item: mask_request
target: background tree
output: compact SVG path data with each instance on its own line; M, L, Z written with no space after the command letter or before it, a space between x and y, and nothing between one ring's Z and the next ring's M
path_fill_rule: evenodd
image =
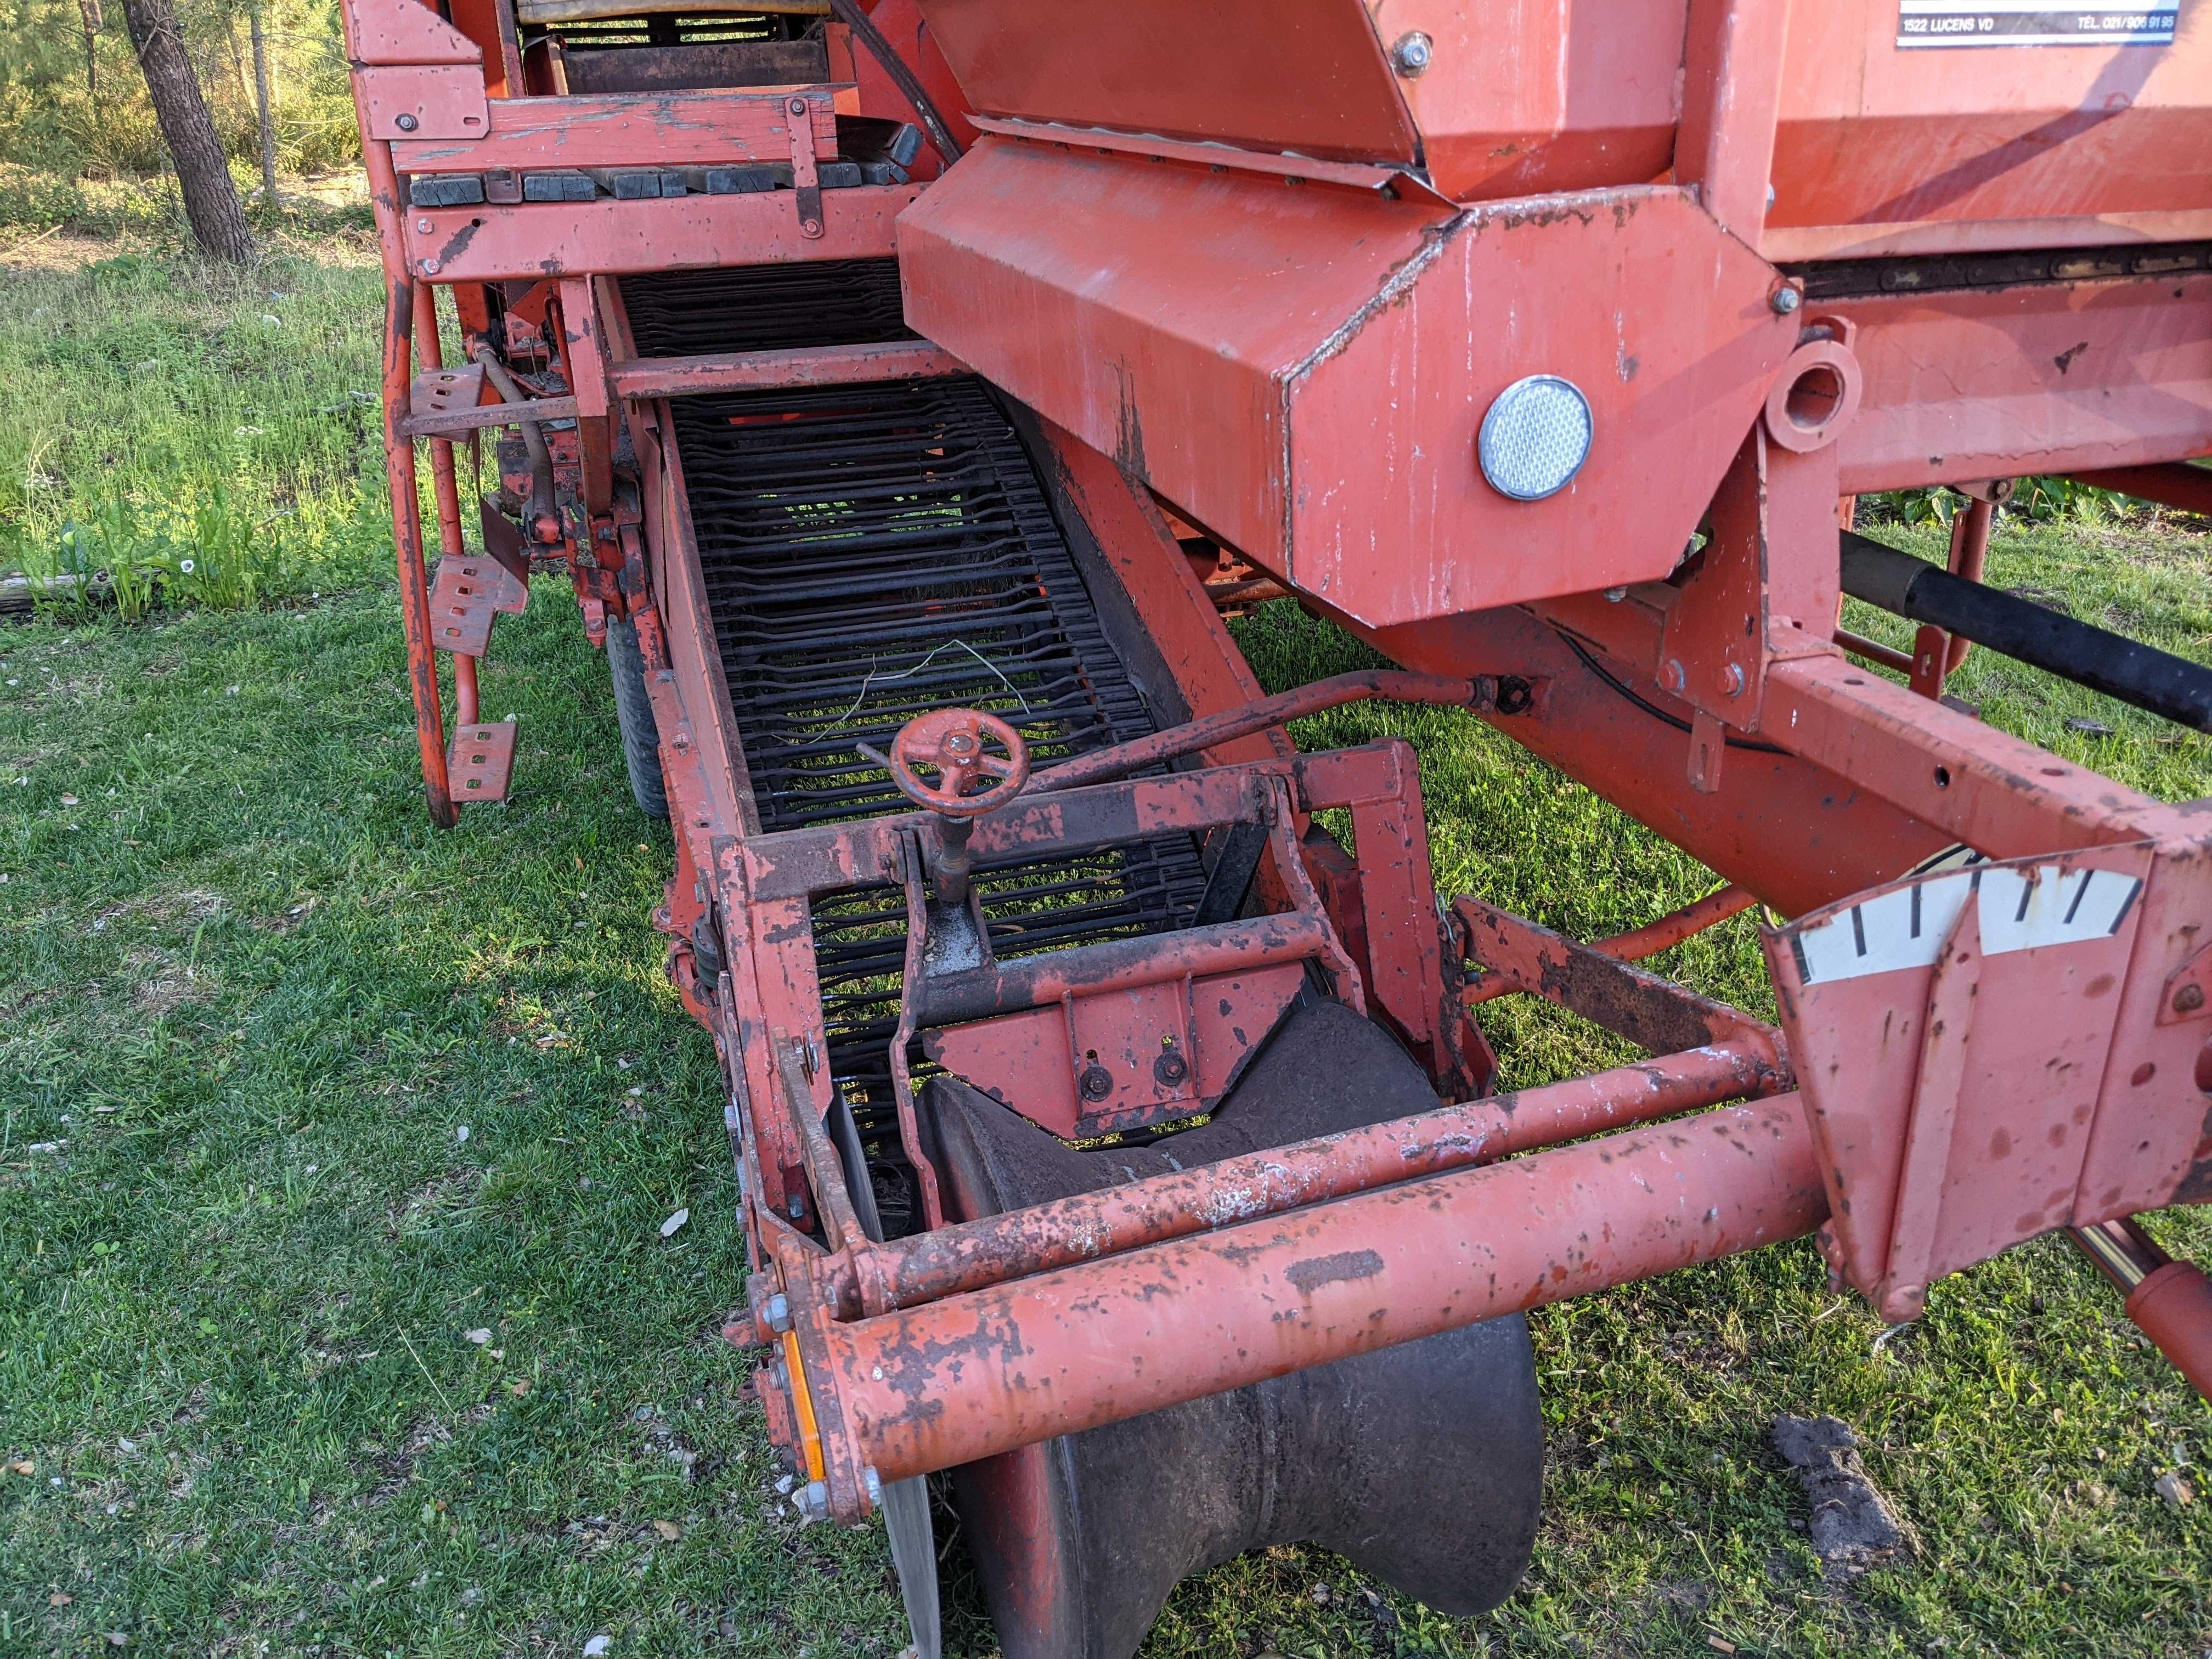
M178 175L193 238L210 256L240 263L252 257L253 243L220 139L195 76L171 0L122 0L126 21L164 140Z
M251 33L255 86L256 117L265 206L272 210L280 206L276 180L276 148L271 77L261 0L254 0L250 15ZM96 3L96 0L86 0L86 3Z

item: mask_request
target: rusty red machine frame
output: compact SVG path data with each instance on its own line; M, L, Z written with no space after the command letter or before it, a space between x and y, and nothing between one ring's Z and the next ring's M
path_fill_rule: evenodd
M2032 1237L2069 1230L2198 1388L2212 1389L2212 1289L2129 1218L2212 1193L2212 802L2160 803L1984 723L1942 696L1973 636L1923 619L1909 653L1842 627L1855 495L1946 485L1961 498L1947 574L1979 593L1992 520L2021 476L2060 472L2196 512L2211 507L2212 256L2212 36L2064 40L1965 78L1891 1L1674 0L1615 30L1571 11L1419 0L1224 5L1206 27L1248 50L1178 56L1163 0L1037 17L1012 0L812 0L755 9L822 15L815 79L572 90L558 40L524 38L509 0L347 0L342 8L386 276L386 437L417 726L432 815L507 793L515 728L480 720L476 664L536 568L565 568L593 639L634 631L674 832L675 869L659 915L677 986L721 1054L753 1273L732 1339L767 1347L758 1391L815 1513L858 1522L908 1479L1805 1233L1887 1320L1917 1317L1932 1283ZM930 716L881 757L917 809L764 831L715 641L672 408L689 397L972 377L1004 395L1054 497L1154 662L1159 732L1035 768L997 718ZM1415 759L1403 743L1299 755L1285 720L1368 696L1466 708L1712 867L1729 884L1682 914L1589 946L1432 884ZM988 1216L957 1214L913 1079L918 1062L971 1082L1065 1142L1160 1133L1227 1098L1289 1006L1312 988L1389 1030L1437 1091L1437 1109ZM1017 852L1075 855L1164 833L1241 839L1255 896L1200 926L998 959L969 877ZM921 1224L887 1240L838 1135L812 907L866 884L902 896L906 942L889 1074ZM897 258L908 338L655 357L638 350L621 278L641 273ZM1548 998L1646 1050L1645 1062L1503 1097L1474 1010L1504 994ZM1287 593L1404 665L1264 698L1218 612ZM1771 1027L1632 965L1757 903L1780 1016ZM1534 495L1487 471L1488 422L1532 379L1571 389L1588 426L1570 478ZM456 480L494 428L514 432L471 546ZM428 444L439 559L428 566L415 456ZM441 361L441 294L466 357ZM856 162L852 134L910 133Z

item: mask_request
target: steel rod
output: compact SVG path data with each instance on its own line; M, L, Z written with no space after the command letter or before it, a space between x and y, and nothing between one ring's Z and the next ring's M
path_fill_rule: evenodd
M1033 775L1025 793L1031 794L1064 789L1114 778L1264 730L1284 722L1353 702L1378 698L1425 704L1471 707L1476 696L1474 682L1464 678L1388 670L1370 670L1335 676L1148 736L1091 752Z
M1758 902L1754 894L1730 884L1643 927L1594 943L1592 949L1621 962L1639 962L1670 948L1753 907Z
M1842 538L1842 582L1845 592L1878 607L1943 630L2194 729L2212 732L2212 669L1958 576L1893 549L1845 532Z
M904 1307L1410 1179L1497 1160L1511 1154L1769 1091L1779 1079L1751 1048L1717 1045L1223 1161L891 1241L877 1251L895 1305Z
M1827 1215L1826 1198L1801 1104L1793 1094L1473 1170L1433 1176L1303 1210L1290 1222L1268 1218L852 1323L821 1322L802 1337L814 1400L834 1398L842 1455L886 1484L1304 1368L1730 1255L1807 1233Z
M453 450L450 438L439 436L430 440L441 560L460 557L465 550ZM436 371L442 367L442 343L440 337L435 289L426 283L414 287L413 343L416 364L423 373ZM480 713L476 659L469 655L453 653L455 738L462 727L477 723Z
M909 981L919 1026L946 1024L1054 1003L1067 991L1086 995L1154 984L1190 975L1246 970L1326 955L1334 940L1320 916L1287 912L1138 939L1106 940L1054 953L1018 958L994 966Z
M382 364L384 435L403 623L419 750L430 816L440 827L451 828L458 819L450 789L442 709L432 637L428 583L422 556L421 514L412 441L402 430L412 390L413 282L400 255L399 189L386 143L365 137L362 148L365 170L385 262L386 313Z
M2124 1296L2124 1312L2203 1395L2212 1400L2212 1283L2196 1264L2171 1258L2131 1216L2067 1230L2069 1237Z
M1850 630L1838 627L1833 635L1834 642L1843 649L1897 672L1910 674L1915 666L1915 660L1911 653L1888 646Z

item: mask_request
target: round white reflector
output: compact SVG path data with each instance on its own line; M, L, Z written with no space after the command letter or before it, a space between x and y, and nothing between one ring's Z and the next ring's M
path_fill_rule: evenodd
M1483 475L1498 491L1515 500L1534 501L1553 495L1570 483L1586 460L1595 432L1591 410L1583 393L1571 382L1554 375L1536 374L1514 383L1499 394L1484 417L1478 437L1478 458Z

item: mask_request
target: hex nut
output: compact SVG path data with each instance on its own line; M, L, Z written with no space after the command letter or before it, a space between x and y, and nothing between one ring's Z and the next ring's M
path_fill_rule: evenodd
M1771 296L1770 303L1772 310L1778 315L1787 316L1797 311L1802 303L1802 295L1796 286L1786 283L1777 288Z
M402 112L394 117L394 125L400 131L405 132L414 132L419 125L418 117L410 112Z
M770 1329L780 1334L789 1331L793 1324L787 1297L783 1293L778 1292L769 1298L763 1308L763 1317Z
M817 1480L808 1483L798 1500L803 1514L810 1520L819 1521L828 1520L830 1512L829 1489L824 1482Z
M1169 1088L1179 1087L1188 1077L1189 1068L1188 1061L1180 1051L1171 1048L1164 1051L1154 1060L1153 1072L1157 1082L1162 1086Z
M1086 1066L1079 1075L1078 1080L1079 1091L1084 1100L1094 1103L1103 1101L1114 1091L1111 1074L1103 1066L1094 1063Z
M1396 73L1406 78L1417 78L1428 69L1433 60L1432 41L1427 34L1419 31L1412 31L1401 37L1391 49L1391 63Z
M2172 1006L2176 1012L2184 1014L2195 1012L2203 1007L2206 999L2204 989L2201 985L2192 982L2178 987L2172 999Z

